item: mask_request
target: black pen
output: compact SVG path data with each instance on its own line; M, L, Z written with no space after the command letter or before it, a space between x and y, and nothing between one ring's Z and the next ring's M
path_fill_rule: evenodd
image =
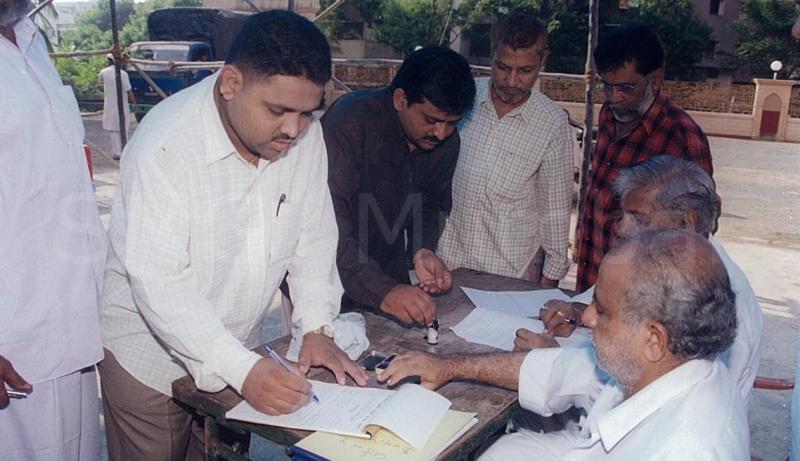
M286 194L284 193L282 193L279 198L278 203L276 210L276 218L279 214L279 212L282 204L286 199Z

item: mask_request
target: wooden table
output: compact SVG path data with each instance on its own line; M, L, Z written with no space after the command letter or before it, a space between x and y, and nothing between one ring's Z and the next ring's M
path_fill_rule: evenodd
M374 312L363 312L367 320L367 334L371 343L368 351L377 350L386 353L400 353L411 350L423 351L443 355L497 352L492 347L469 343L456 336L449 328L462 320L474 307L459 287L463 286L495 291L525 290L535 289L530 282L475 271L457 270L453 272L453 288L449 293L435 298L440 329L439 345L429 346L424 338L424 329L407 327ZM205 445L207 459L246 460L246 446L222 442L223 439L237 439L230 432L243 436L252 433L288 447L306 436L311 432L226 420L224 414L241 401L241 397L230 388L217 393L206 393L197 390L191 378L187 376L173 382L173 398L195 410L205 419ZM439 460L456 460L464 458L503 426L518 408L517 393L475 382L450 382L437 391L452 402L452 409L477 413L479 422L440 455ZM325 369L312 369L308 378L332 382L333 375ZM269 343L280 353L285 353L291 339L287 336ZM371 374L369 386L382 387Z

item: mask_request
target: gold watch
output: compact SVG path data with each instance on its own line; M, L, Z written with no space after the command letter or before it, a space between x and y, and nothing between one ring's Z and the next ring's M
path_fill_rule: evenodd
M332 340L334 339L334 331L332 326L326 324L314 330L307 332L306 335L311 334L319 334L324 336Z

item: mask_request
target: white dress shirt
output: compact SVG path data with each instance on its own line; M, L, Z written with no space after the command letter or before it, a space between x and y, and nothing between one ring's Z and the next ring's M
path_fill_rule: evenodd
M737 319L737 330L734 343L718 357L728 368L738 387L747 408L749 404L754 381L757 374L760 358L761 339L763 331L763 316L757 299L747 278L739 266L729 257L721 243L710 236L709 241L716 251L726 269L731 284L731 288L735 295L735 303ZM594 285L584 292L572 298L572 302L591 303L594 291Z
M103 130L120 132L116 86L115 69L113 64L101 70L98 77L100 82L103 84L104 94L103 115L102 122ZM127 72L121 69L121 83L123 106L123 111L125 118L125 124L126 128L130 124L131 114L128 98L128 91L131 91L131 86Z
M227 384L240 392L243 381L260 356L248 349L255 346L263 314L288 269L293 305L292 321L300 324L302 334L331 323L338 312L343 289L334 263L338 237L327 181L327 159L320 123L314 120L286 154L272 162L260 160L257 168L238 155L223 127L212 95L217 76L212 76L162 102L147 114L125 151L121 167L120 190L113 204L109 235L112 250L107 264L102 320L103 342L127 371L149 387L171 396L171 382L189 372L201 390L219 391Z
M485 459L554 459L574 461L591 460L715 460L726 461L749 460L749 430L745 408L726 367L717 360L691 360L663 375L632 396L623 400L623 394L614 379L608 381L596 366L596 360L591 349L545 349L530 351L520 369L519 398L523 408L545 416L564 411L574 404L589 411L576 430L569 434L560 434L558 440L549 434L525 432L502 438L486 452ZM555 449L546 446L546 441L554 441ZM540 453L548 453L551 457L546 458Z
M461 149L452 184L453 205L436 252L450 268L464 267L512 277L528 278L527 268L540 246L545 252L543 275L556 280L563 278L569 267L567 252L573 181L574 151L566 114L559 106L535 89L525 103L499 119L492 101L489 78L476 79L476 106L465 115L459 126Z
M48 56L44 40L33 22L25 17L14 26L18 47L0 34L0 186L0 354L11 361L19 374L30 382L37 383L60 377L94 364L102 358L98 316L98 309L107 244L104 231L100 222L85 156L82 148L84 129L72 88L63 84Z

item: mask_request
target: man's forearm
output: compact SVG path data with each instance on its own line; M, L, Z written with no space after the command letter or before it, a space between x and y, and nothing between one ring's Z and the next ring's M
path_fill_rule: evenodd
M512 390L518 390L520 369L527 353L500 353L494 354L463 356L455 357L447 359L445 366L448 367L448 374L449 380L473 380Z

